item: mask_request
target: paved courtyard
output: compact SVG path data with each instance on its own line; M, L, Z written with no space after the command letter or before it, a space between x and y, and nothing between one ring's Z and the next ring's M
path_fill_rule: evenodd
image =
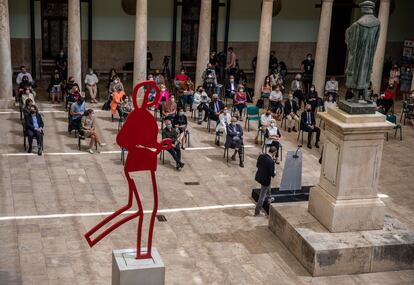
M111 249L132 248L136 237L136 221L131 221L112 233L91 250L82 235L110 212L124 206L127 200L128 189L120 158L120 151L115 142L118 122L111 122L109 112L97 111L97 128L107 145L98 154L87 154L85 141L81 152L77 147L77 139L67 133L67 115L60 106L41 103L45 124L45 152L42 157L23 153L23 138L18 111L0 110L0 128L3 134L0 138L0 284L111 284ZM256 160L261 150L254 142L256 123L245 135L246 152L244 169L234 162L227 163L223 158L223 148L214 146L214 135L207 132L206 125L197 125L190 118L191 147L183 151L183 160L186 164L182 171L176 172L171 156L166 152L165 165L159 164L157 174L160 213L166 217L167 222L156 222L154 244L159 251L166 265L166 284L407 284L414 284L414 270L406 271L313 278L267 227L267 217L254 217L251 189L258 186L253 179ZM413 152L414 129L409 126L403 126L403 141L395 140L393 136L385 143L379 190L387 207L387 212L414 229ZM321 150L304 148L303 185L314 185L318 183L320 167L318 161ZM296 133L282 132L283 153L297 148ZM149 199L149 180L146 174L138 174L135 178L145 201ZM277 169L273 186L279 186L284 160Z

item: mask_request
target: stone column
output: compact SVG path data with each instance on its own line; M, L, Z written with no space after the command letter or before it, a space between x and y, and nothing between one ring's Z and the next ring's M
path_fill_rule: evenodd
M0 87L0 99L12 99L13 89L11 57L10 33L9 18L8 0L0 0Z
M381 24L380 29L380 33L378 42L375 54L373 65L373 71L371 77L372 84L372 88L374 93L379 94L381 88L382 80L383 67L384 63L385 52L387 40L387 35L389 18L390 10L390 4L391 0L380 0L380 7L379 11L378 18Z
M200 16L198 36L197 56L196 71L196 86L201 85L203 81L202 80L202 75L209 61L210 46L211 28L211 8L212 4L211 0L201 0Z
M81 29L80 25L81 21L80 8L80 0L69 0L68 3L68 77L72 75L75 79L75 82L79 84L80 90L82 85L82 70L81 47Z
M269 74L269 61L271 45L272 22L273 4L273 0L263 0L262 5L262 10L260 27L258 47L257 60L256 70L255 77L255 82L254 105L261 96L261 92L260 89L264 82L265 77Z
M392 129L393 125L387 122L384 115L378 113L371 115L352 115L336 108L330 108L327 113L318 113L326 124L325 139L321 169L320 181L318 185L311 189L308 207L309 212L323 225L331 232L343 232L382 229L384 221L385 205L378 197L378 186L384 139L384 133Z
M148 11L147 0L136 0L136 20L135 33L134 56L134 68L133 83L134 87L138 83L146 80L147 58L147 17Z
M334 0L323 0L322 5L318 35L317 46L316 44L315 65L313 75L313 84L315 84L316 90L318 92L319 96L323 96L326 78L326 74L328 55L330 35L332 13L332 9Z
M413 73L411 87L410 91L414 90L414 73Z

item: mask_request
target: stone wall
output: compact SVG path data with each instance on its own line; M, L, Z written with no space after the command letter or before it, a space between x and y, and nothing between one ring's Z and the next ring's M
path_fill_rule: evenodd
M101 41L93 41L93 67L96 69L109 69L114 66L117 69L121 69L125 63L133 61L134 41ZM273 42L271 49L276 51L277 58L284 61L290 70L294 70L299 68L301 62L305 57L307 53L315 53L316 42ZM12 54L12 64L14 68L23 64L29 66L31 65L31 56L30 39L21 39L11 38ZM229 45L233 47L239 58L239 63L241 68L247 70L251 70L251 61L256 56L257 50L257 42L230 42ZM163 57L171 54L171 42L163 41L147 42L154 59L152 67L161 69ZM386 58L390 56L395 60L399 60L401 58L403 42L387 42ZM87 41L82 41L82 66L84 72L87 68ZM41 40L36 40L37 73L39 70L39 61L42 57L41 46ZM177 55L176 66L178 70L181 65L180 60L180 42L177 42ZM223 46L223 42L218 42L218 49L221 50Z

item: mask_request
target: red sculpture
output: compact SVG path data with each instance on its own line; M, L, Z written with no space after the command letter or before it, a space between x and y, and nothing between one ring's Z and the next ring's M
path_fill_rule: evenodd
M133 219L138 217L137 244L137 252L136 259L144 259L151 258L152 240L154 223L158 208L158 197L155 174L157 166L157 155L163 150L167 150L172 147L172 143L171 139L164 139L160 142L157 141L158 130L158 126L155 119L146 108L156 105L161 100L161 92L154 81L145 81L135 86L132 96L134 106L134 110L129 114L127 119L117 136L116 140L118 145L128 150L128 153L124 169L129 188L129 195L127 204L107 217L84 235L91 248L110 233L121 225ZM152 181L154 201L152 212L150 218L147 245L147 252L141 252L142 224L143 226L144 212L137 188L134 181L129 174L137 171L150 171ZM117 222L109 227L92 240L90 237L105 225L132 207L134 196L138 207L137 212L129 215L121 219ZM142 87L146 88L142 106L138 108L137 99L138 90ZM149 94L152 89L156 89L156 94L153 102L148 102Z

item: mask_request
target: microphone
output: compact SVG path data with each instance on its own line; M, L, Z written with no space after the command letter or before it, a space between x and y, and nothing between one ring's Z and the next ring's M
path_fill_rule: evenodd
M298 147L295 153L292 157L295 159L299 158L298 154L297 154L300 148L302 148L302 145L298 145Z

